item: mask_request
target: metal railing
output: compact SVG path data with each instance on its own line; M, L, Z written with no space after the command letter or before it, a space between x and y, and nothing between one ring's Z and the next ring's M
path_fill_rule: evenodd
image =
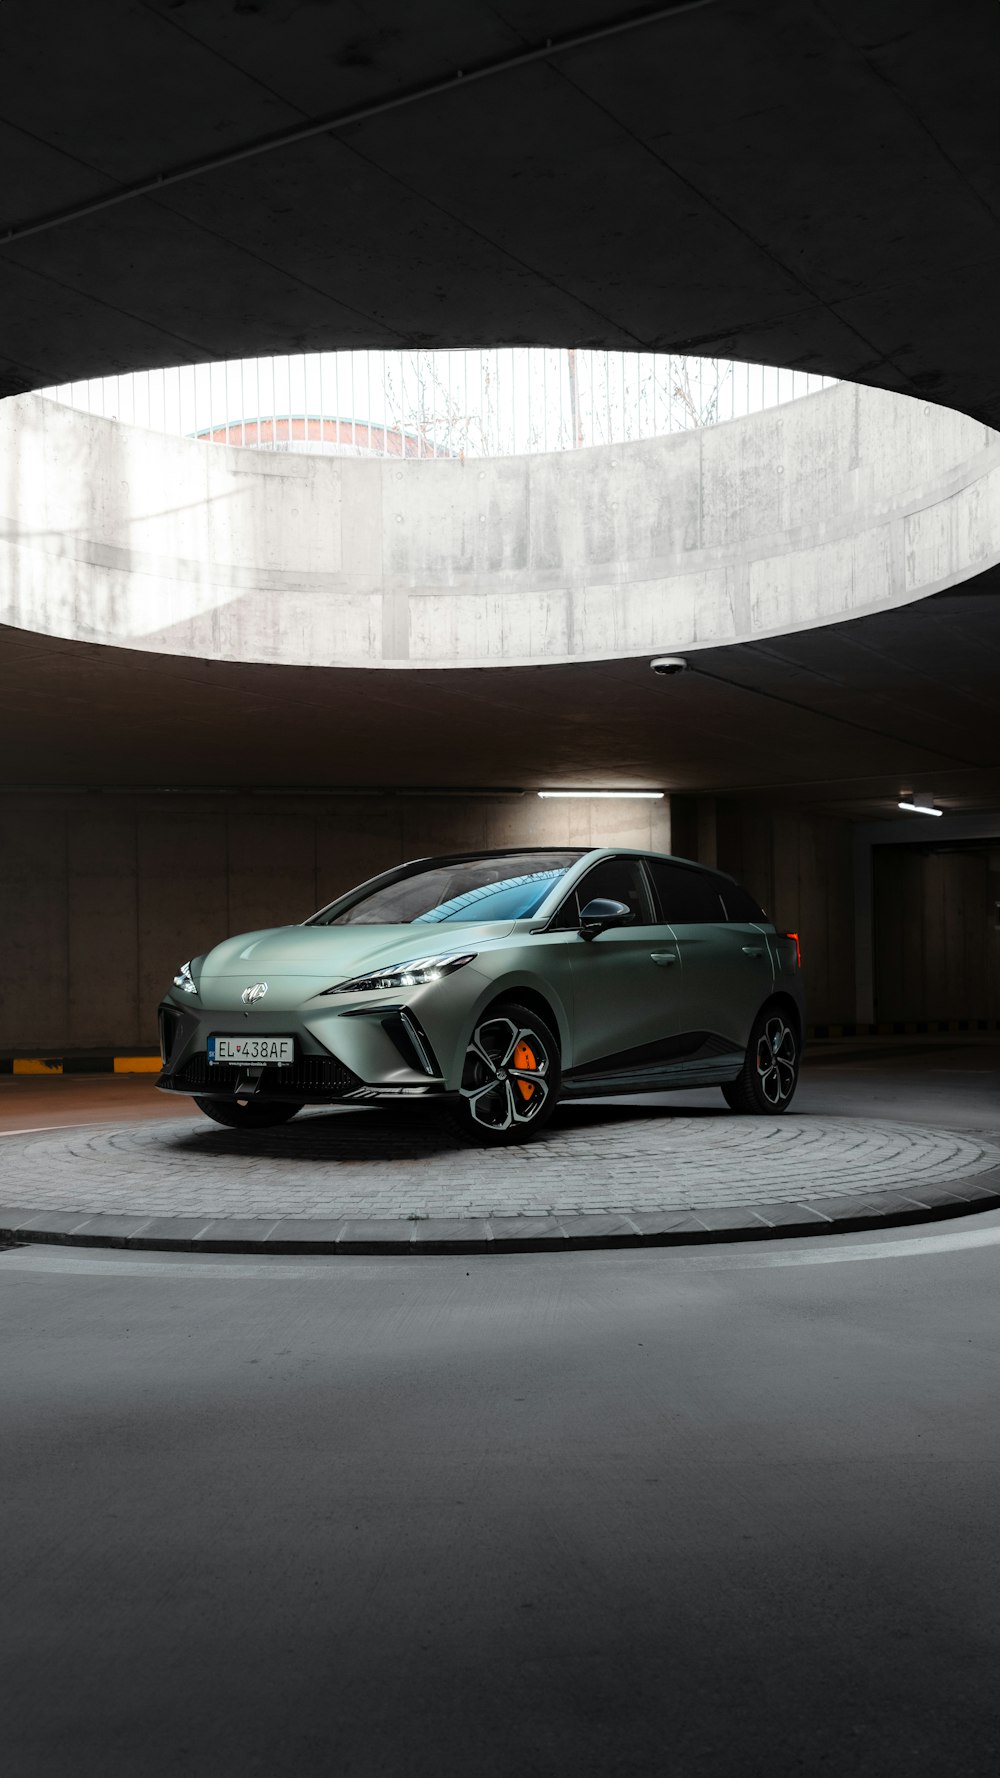
M554 348L503 347L471 351L359 351L248 359L147 371L42 389L37 393L89 413L162 432L259 449L373 457L484 458L621 443L709 426L771 408L831 385L834 379L800 371L688 356Z

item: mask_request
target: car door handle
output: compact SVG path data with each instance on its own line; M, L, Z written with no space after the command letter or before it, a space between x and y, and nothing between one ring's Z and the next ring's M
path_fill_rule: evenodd
M650 954L651 959L657 964L665 967L675 963L678 959L676 952L656 952Z
M750 946L744 945L742 948L743 954L749 957L754 957L758 958L763 956L763 948L758 946Z

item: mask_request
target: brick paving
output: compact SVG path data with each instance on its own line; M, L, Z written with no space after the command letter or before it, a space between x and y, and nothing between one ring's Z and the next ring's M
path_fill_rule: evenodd
M602 1106L574 1108L536 1142L507 1150L470 1148L434 1118L404 1108L312 1112L275 1131L231 1132L198 1118L98 1126L7 1137L0 1146L3 1202L18 1212L0 1212L0 1231L66 1236L89 1224L89 1239L145 1229L195 1240L212 1226L211 1239L247 1245L288 1236L292 1223L306 1246L311 1237L339 1245L478 1242L615 1241L701 1230L780 1229L944 1210L1000 1198L1000 1146L986 1136L872 1119L792 1115L773 1120Z

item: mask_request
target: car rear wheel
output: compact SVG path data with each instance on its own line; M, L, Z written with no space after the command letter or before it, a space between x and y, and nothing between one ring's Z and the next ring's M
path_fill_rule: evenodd
M753 1027L742 1070L737 1080L721 1087L730 1109L742 1114L777 1115L786 1111L797 1086L800 1058L800 1048L797 1031L782 1008L773 1006L763 1008Z
M228 1100L195 1096L194 1102L207 1117L224 1126L237 1129L257 1129L278 1126L291 1120L302 1108L301 1104L276 1101L256 1103L252 1100Z
M470 1040L464 1064L460 1100L453 1115L463 1135L471 1142L492 1145L509 1145L533 1138L548 1124L557 1103L561 1078L558 1043L549 1025L536 1014L516 1001L506 1001L489 1010L479 1021Z

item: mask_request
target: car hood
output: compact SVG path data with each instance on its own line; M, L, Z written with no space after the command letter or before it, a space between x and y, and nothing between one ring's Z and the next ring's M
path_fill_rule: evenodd
M454 925L450 924L356 925L337 927L298 925L266 929L229 938L210 950L195 973L201 980L238 977L248 984L269 974L278 977L327 977L331 985L379 965L415 960L430 955L475 950L477 945L506 937L514 928L514 921Z

